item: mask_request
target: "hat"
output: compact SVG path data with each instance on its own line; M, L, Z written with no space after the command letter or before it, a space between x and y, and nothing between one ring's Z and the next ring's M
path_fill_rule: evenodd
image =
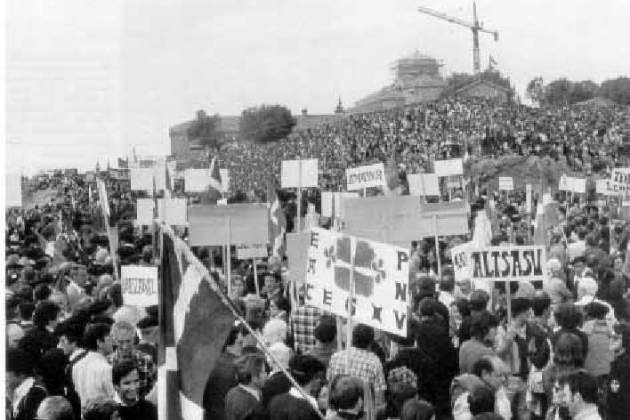
M388 388L393 392L402 388L417 388L417 375L406 366L402 366L392 369L389 373L387 379Z

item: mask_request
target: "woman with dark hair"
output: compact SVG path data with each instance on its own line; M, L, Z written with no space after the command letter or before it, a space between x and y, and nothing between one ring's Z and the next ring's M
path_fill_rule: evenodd
M81 412L81 403L77 393L73 388L67 386L65 372L67 360L62 350L57 348L49 350L44 354L34 372L41 378L41 384L45 389L48 396L61 396L67 399L71 405L76 418L79 419Z
M582 323L582 314L576 305L569 303L563 303L557 307L554 313L554 317L556 324L561 328L555 332L551 339L552 345L555 347L558 337L563 333L571 333L577 336L582 342L583 359L584 357L585 359L588 351L588 337L583 331L579 329Z
M413 399L409 399L402 407L400 419L403 420L434 420L436 417L435 411L432 405L426 401L419 400Z
M543 387L548 401L552 401L553 393L553 383L561 376L584 367L585 359L586 355L583 349L583 342L580 337L570 332L561 332L556 337L553 347L553 358L552 362L543 372Z
M42 355L48 350L57 347L58 341L57 337L53 333L60 319L61 312L59 307L51 301L43 301L38 303L33 313L33 328L26 333L19 343L19 347L26 351L31 360L33 365L37 365Z
M290 305L288 299L280 294L275 294L269 301L269 319L280 319L288 323L288 315L290 311Z

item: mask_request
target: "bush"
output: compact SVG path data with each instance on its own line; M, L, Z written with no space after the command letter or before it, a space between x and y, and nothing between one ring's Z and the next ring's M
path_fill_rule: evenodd
M277 105L261 105L263 106L248 108L242 112L239 124L240 138L246 140L262 144L276 141L289 135L296 124L296 121L291 114L290 110L283 106Z

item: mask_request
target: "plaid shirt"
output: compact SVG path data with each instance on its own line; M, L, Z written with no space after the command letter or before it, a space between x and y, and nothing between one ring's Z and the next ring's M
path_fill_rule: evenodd
M367 384L372 384L375 392L386 391L386 384L382 364L378 357L372 352L354 347L334 353L331 357L327 374L327 379L330 383L337 375L342 374L353 376L363 380Z
M137 366L139 379L139 387L138 391L139 395L143 397L151 391L157 380L157 367L151 355L134 349L130 357L128 358L121 358L118 354L118 352L114 352L107 357L109 363L113 365L124 360L133 360Z
M314 331L322 313L320 309L309 306L301 306L292 311L290 319L294 338L295 350L304 354L309 352L315 347L316 341L315 343Z

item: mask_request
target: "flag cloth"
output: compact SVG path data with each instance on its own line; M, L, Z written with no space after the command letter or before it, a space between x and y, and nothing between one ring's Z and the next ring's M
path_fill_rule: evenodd
M216 280L194 256L185 243L166 228L162 234L162 249L160 295L160 322L161 342L159 363L166 365L167 405L166 413L169 420L191 419L203 419L203 394L207 380L216 363L226 339L236 319L226 299L218 287Z
M209 184L210 188L215 190L220 193L223 191L223 187L222 183L221 176L218 164L216 161L216 157L214 157L211 162L209 170L210 180Z
M101 179L98 178L96 179L99 202L102 211L104 216L109 223L110 212L109 207L107 194L106 187L104 183Z
M272 255L277 256L282 256L284 253L284 236L286 232L286 218L283 211L276 191L270 183L268 186L268 200L270 204L269 209L269 237L272 247Z
M170 176L169 172L169 168L168 164L164 164L165 170L165 182L164 197L165 199L169 199L173 196L172 192L173 190Z
M120 158L118 158L118 168L121 169L127 169L128 167L128 160Z

